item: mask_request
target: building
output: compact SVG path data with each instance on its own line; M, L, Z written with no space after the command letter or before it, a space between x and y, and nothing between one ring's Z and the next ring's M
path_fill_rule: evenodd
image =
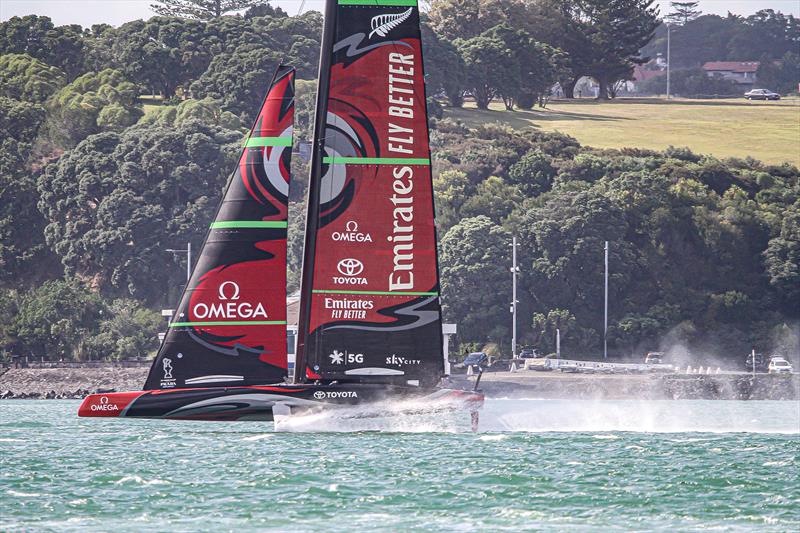
M755 83L757 79L756 74L759 67L760 63L756 61L741 62L731 61L714 61L703 64L702 68L709 77L720 76L725 79L733 81L746 88L752 87Z

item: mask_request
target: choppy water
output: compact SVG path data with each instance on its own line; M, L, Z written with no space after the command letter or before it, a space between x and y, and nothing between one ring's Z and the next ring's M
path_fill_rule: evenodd
M271 423L174 422L76 418L77 401L0 401L0 531L419 531L509 531L540 530L673 531L702 530L799 531L800 527L800 404L793 402L632 401L488 400L482 419L483 433L468 433L466 417L410 417L392 421L315 418L289 424L289 432L273 433Z

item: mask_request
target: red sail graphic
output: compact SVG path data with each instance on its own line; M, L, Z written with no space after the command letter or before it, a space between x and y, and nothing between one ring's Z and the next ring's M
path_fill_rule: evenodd
M152 389L263 384L281 381L286 374L287 363L286 316L286 251L288 200L294 108L294 68L280 66L277 71L205 241L199 259L144 387Z
M407 1L401 6L378 6L366 0L360 5L352 1L329 9L325 25L333 25L330 49L323 49L321 86L317 121L324 110L324 124L317 124L318 145L317 164L312 166L308 227L304 268L299 363L305 362L308 377L327 379L433 384L442 376L443 366L438 271L425 91L418 8Z

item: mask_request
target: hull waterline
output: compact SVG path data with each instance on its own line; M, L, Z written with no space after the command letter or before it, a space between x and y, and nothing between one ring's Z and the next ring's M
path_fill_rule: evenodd
M122 392L89 395L83 401L77 414L82 417L112 417L220 421L268 421L274 419L274 414L297 414L350 407L375 408L376 414L385 408L387 415L412 412L461 411L476 412L483 406L484 396L480 392L441 388L423 389L416 387L392 387L364 384L302 385L278 384L261 386L220 387Z

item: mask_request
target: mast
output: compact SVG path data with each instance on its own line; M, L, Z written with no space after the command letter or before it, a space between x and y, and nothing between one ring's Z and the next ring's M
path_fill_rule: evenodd
M306 380L307 342L311 312L311 291L314 275L314 262L317 234L315 230L318 224L319 215L320 189L325 151L325 134L330 80L331 52L333 47L337 6L337 0L326 0L318 79L318 84L312 147L310 174L307 195L306 227L301 278L301 288L298 325L298 334L294 382L303 384Z

